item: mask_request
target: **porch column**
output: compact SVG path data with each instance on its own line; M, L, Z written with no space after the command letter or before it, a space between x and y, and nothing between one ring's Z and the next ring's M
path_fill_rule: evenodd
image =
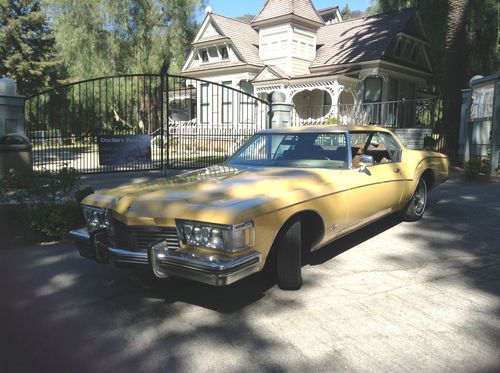
M330 87L329 85L328 89L331 94L332 98L332 104L331 115L336 118L340 117L339 116L339 100L341 92L344 90L344 85L340 84L336 79Z
M293 104L285 104L287 97L286 93L281 91L277 91L273 93L272 100L273 102L271 110L272 110L272 117L271 128L290 127L292 126L292 116Z

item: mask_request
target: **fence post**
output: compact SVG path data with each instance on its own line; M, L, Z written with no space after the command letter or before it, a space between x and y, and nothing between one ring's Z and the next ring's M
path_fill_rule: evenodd
M470 146L471 138L469 128L470 107L471 101L471 89L462 89L462 100L460 122L459 148L459 158L462 154L463 158L463 161L466 162L470 160Z
M168 129L167 132L167 136L165 136L164 127L165 109L166 107L166 112L168 118L169 116L168 93L168 75L162 73L160 77L161 83L161 140L160 145L161 143L161 166L162 174L165 174L165 164L164 160L165 156L165 146L167 146L167 159L169 154L168 147L169 140L168 137ZM164 143L165 139L167 144ZM168 158L167 163L168 165Z

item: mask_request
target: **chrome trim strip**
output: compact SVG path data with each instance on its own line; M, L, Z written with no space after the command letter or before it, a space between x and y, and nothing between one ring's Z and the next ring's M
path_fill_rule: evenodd
M111 255L114 255L132 259L144 259L147 261L148 257L147 252L133 252L117 248L109 247L108 245L107 250Z
M216 271L221 272L228 271L234 268L255 263L260 261L261 254L255 251L247 255L236 258L229 258L226 260L210 261L211 256L201 256L187 250L183 250L179 251L162 253L157 254L157 262L160 264L175 264L187 267L209 271Z
M91 240L90 234L86 228L81 228L79 229L73 230L69 232L69 235L71 239L77 240L88 241L90 242Z

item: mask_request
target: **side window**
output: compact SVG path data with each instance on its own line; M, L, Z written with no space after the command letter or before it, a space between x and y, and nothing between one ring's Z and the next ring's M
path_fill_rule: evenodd
M386 149L390 156L392 162L399 162L401 157L401 150L399 145L392 135L388 133L380 133L380 137L384 142Z
M365 153L374 156L375 163L383 163L400 162L400 149L398 144L390 134L381 132L376 132L372 137Z
M279 144L274 154L274 159L278 159L282 158L284 154L289 151L293 151L295 148L297 141L297 136L290 135L286 136L285 136Z

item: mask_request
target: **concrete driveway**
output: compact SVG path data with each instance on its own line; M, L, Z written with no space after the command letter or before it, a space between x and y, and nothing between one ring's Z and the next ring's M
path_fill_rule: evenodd
M299 292L283 292L259 275L227 288L214 288L178 279L154 282L145 273L125 271L108 266L101 266L80 258L69 243L0 251L0 372L164 372L361 371L436 371L443 372L500 371L500 183L468 184L450 182L432 191L429 211L419 223L402 223L392 218L385 219L317 252L303 269L304 285Z

